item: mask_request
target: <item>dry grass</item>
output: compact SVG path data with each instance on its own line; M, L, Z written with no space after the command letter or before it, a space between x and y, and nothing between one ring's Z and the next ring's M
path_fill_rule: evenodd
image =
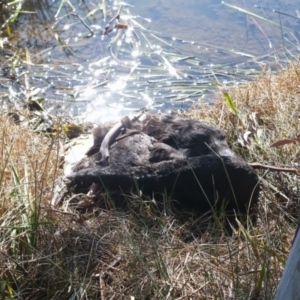
M0 251L0 299L198 299L272 299L287 257L296 226L296 214L299 210L299 178L295 174L260 172L262 188L259 205L257 224L247 223L246 227L240 225L228 235L220 225L211 222L205 227L201 226L201 220L192 219L181 221L169 213L158 212L147 202L143 202L137 197L128 197L136 207L126 212L108 211L100 209L81 215L69 204L56 211L49 208L49 202L52 192L54 179L60 175L57 141L31 131L24 125L16 125L3 114L0 119L0 137L1 141L0 160L0 222L1 226ZM289 145L278 148L270 148L271 143L282 138L299 136L300 66L296 64L276 76L266 72L254 82L246 86L234 88L229 92L238 109L238 118L230 109L221 96L216 105L190 111L185 115L220 127L227 132L229 144L249 161L287 167L299 167L299 144ZM252 132L242 145L238 142L247 131Z

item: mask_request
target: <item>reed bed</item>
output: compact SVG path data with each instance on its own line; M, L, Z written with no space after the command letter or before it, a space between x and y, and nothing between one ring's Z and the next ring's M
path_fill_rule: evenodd
M58 209L51 209L49 204L53 191L55 179L62 174L59 142L62 137L57 134L48 135L33 130L26 115L24 122L18 123L2 112L0 120L0 225L0 262L1 299L202 299L272 299L284 267L296 228L299 209L299 177L296 173L259 171L261 186L256 222L237 223L230 232L219 222L215 222L208 216L181 218L170 210L160 211L148 201L136 195L124 195L131 204L130 210L122 211L101 209L96 206L83 212L75 206L84 196L79 195ZM182 114L186 117L197 119L225 130L229 145L248 161L285 168L299 168L299 144L293 143L278 147L270 147L274 142L288 138L299 138L300 68L299 62L293 62L288 68L275 75L266 70L252 82L245 85L231 87L228 94L237 111L232 109L224 99L224 88L221 88L214 105L201 104ZM222 214L216 211L212 218L222 219Z

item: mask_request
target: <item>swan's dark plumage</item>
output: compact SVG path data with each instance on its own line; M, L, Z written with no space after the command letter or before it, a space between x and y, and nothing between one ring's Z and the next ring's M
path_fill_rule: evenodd
M138 134L142 133L152 139L153 147L143 148L143 152L139 153L141 160L146 159L151 163L162 161L166 161L174 159L192 157L206 155L214 152L221 155L225 150L227 156L233 154L228 150L228 146L225 140L225 135L223 131L209 126L198 121L192 120L188 120L174 116L154 115L149 115L142 121L137 120L134 122L127 122L129 128L123 127L119 134L110 145L112 148L116 143L115 147L122 147L122 140L130 135ZM102 142L108 131L107 128L99 127L93 130L94 140L94 145L86 154L90 156L98 152ZM134 152L138 149L132 143L132 146L128 145L129 149Z
M104 191L113 192L113 195L129 193L137 188L147 195L161 199L165 193L181 205L202 212L208 211L213 207L221 207L238 212L247 212L251 206L258 201L258 178L253 169L239 156L232 151L227 145L223 131L195 120L187 120L176 116L154 115L148 115L143 120L124 118L110 129L103 127L99 127L93 130L94 144L87 152L87 156L78 163L73 169L73 173L68 177L70 184L76 192L87 192L92 185L96 184L102 187ZM57 199L52 202L57 204ZM106 155L104 160L102 155Z

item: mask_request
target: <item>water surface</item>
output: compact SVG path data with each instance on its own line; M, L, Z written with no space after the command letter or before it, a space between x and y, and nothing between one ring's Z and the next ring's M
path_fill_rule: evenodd
M61 113L99 123L103 123L115 120L126 114L133 115L142 109L167 112L171 110L186 109L200 101L213 102L217 83L228 85L250 81L256 73L267 65L274 70L286 65L286 60L296 56L299 50L299 15L295 1L259 1L232 1L223 3L215 0L171 0L158 0L154 1L130 0L126 2L90 0L55 1L49 0L26 0L15 24L13 35L8 37L13 49L19 49L21 58L16 73L22 83L26 82L26 91L21 86L15 94L20 101L44 99L45 107L53 113ZM3 82L3 86L8 85L8 91L16 89L15 84Z

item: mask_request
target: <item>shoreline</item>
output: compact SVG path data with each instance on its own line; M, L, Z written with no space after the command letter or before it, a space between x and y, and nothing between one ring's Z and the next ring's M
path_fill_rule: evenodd
M138 195L125 195L133 204L132 210L126 213L112 210L97 209L84 213L75 208L80 198L71 198L58 209L51 211L49 199L52 195L54 180L62 174L58 136L64 126L59 123L57 133L53 132L47 137L44 133L32 132L28 127L19 125L1 115L1 169L0 191L1 257L2 265L0 272L7 297L21 296L33 299L68 299L72 296L107 299L111 298L152 299L184 299L188 297L223 299L230 296L236 299L271 299L276 291L295 232L299 210L300 184L298 175L284 172L275 173L264 170L258 172L261 183L261 191L258 205L257 224L252 224L250 219L245 227L241 224L228 235L220 223L213 223L203 217L199 220L191 220L181 223L171 214L160 214L150 202L141 202ZM299 138L300 126L300 64L294 61L289 68L275 75L267 70L248 84L231 88L228 92L236 108L237 114L228 105L220 92L218 102L213 106L203 105L182 114L185 118L192 118L220 128L226 132L228 144L249 163L257 163L282 168L300 168L299 143L287 144L277 147L270 147L274 142L286 139ZM205 228L201 227L201 223L210 224ZM217 219L223 218L216 214Z

